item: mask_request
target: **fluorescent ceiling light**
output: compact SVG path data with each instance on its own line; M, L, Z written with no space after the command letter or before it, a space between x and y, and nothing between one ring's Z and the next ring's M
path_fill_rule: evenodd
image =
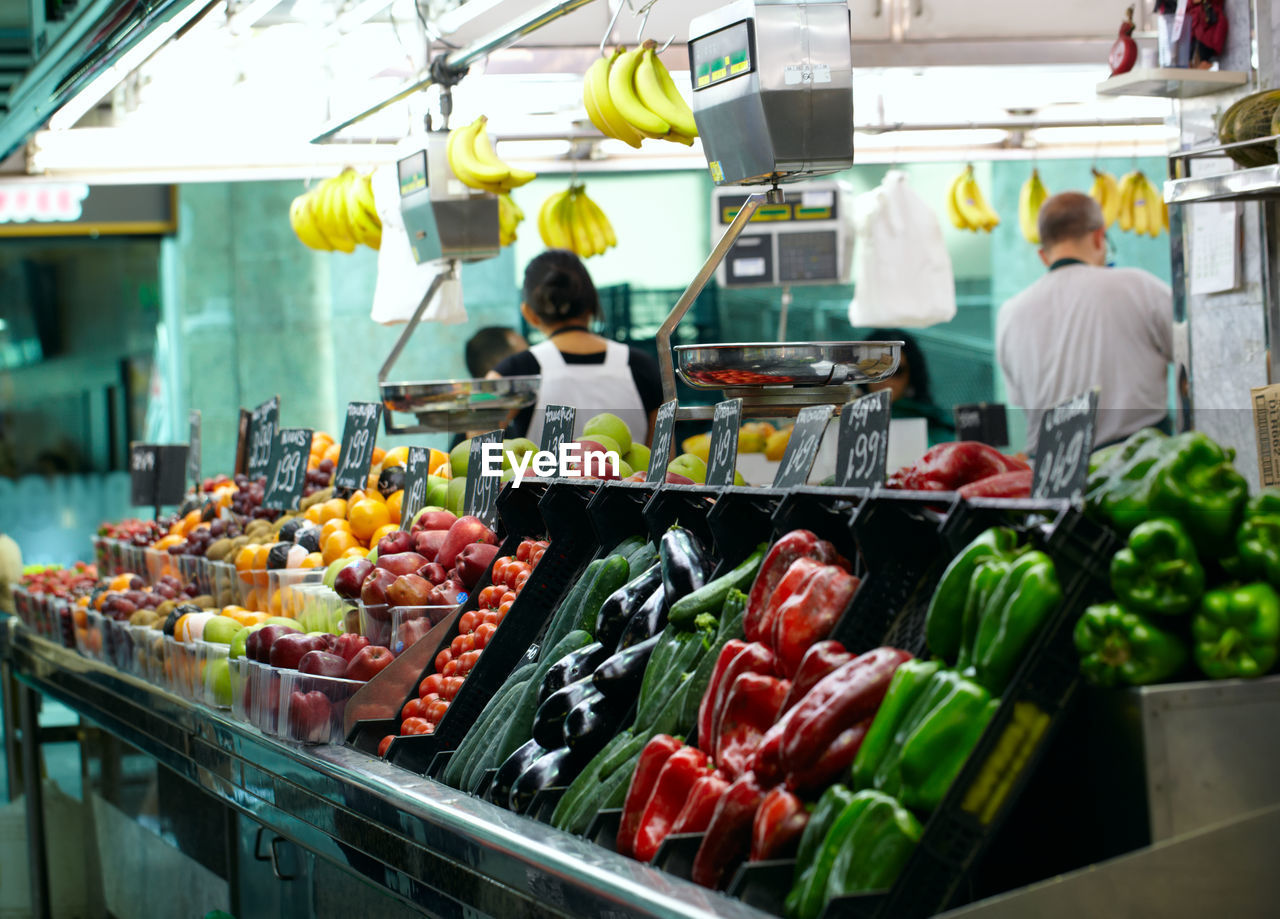
M393 0L366 0L352 7L338 17L333 26L333 30L339 34L345 34L351 32L390 5Z
M277 6L280 0L252 0L246 4L239 4L227 22L227 26L232 35L239 36L246 35L254 25Z

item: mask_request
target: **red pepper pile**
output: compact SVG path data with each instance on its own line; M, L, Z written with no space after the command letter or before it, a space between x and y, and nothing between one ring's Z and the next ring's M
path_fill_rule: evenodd
M838 642L826 639L860 583L834 547L805 529L786 534L771 548L753 585L744 619L745 640L733 640L724 645L698 712L697 747L686 746L677 738L659 734L644 748L630 786L617 839L618 851L649 861L669 833L706 833L693 865L693 880L710 888L724 887L741 860L780 858L792 854L808 819L807 805L849 768L897 667L912 656L896 649L880 648L855 658Z
M433 733L484 648L502 621L548 546L548 541L526 539L519 544L515 555L499 558L493 562L490 585L480 591L477 609L465 613L458 619L458 632L449 647L440 651L434 661L435 671L420 681L418 698L409 700L402 709L399 736ZM380 741L378 753L383 756L396 735L387 735Z
M940 444L932 448L912 466L904 467L888 477L887 488L922 491L957 491L965 497L1031 497L1032 472L1028 464L1019 458L1007 456L984 444L972 440Z

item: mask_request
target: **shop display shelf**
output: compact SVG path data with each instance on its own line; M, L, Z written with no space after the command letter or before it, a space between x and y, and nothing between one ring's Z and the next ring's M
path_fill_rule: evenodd
M245 657L229 659L229 676L231 695L231 713L235 719L246 724L252 724L250 713L252 705L252 690L250 684L250 676L256 664Z
M145 576L149 583L156 584L163 576L170 576L182 579L180 567L181 556L172 555L166 551L151 549L143 549Z
M1167 204L1178 205L1217 201L1242 201L1280 198L1280 165L1268 165L1235 170L1207 176L1166 180L1164 184L1164 198Z
M164 635L160 630L149 626L133 625L129 626L135 658L135 672L139 677L159 686L164 686Z
M76 634L76 645L80 654L92 660L103 660L103 640L104 622L106 618L102 613L94 610L88 610L86 614L86 623L82 628L78 627Z
M1229 90L1247 84L1250 78L1249 73L1232 71L1203 70L1187 68L1135 68L1127 73L1111 77L1097 84L1096 91L1099 95L1120 96L1139 96L1186 99Z

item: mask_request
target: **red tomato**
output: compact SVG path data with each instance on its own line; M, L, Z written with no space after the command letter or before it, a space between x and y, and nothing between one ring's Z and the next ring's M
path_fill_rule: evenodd
M481 650L475 650L466 653L460 657L460 662L461 666L468 674L474 667L475 663L481 655Z
M384 758L392 741L395 739L396 735L386 735L380 742L378 748L378 756Z
M443 676L437 672L428 676L421 681L419 685L419 696L424 697L433 693L439 694L443 680Z
M531 565L536 568L536 567L544 556L546 550L544 548L540 548L535 551L530 560Z
M435 726L422 717L414 717L405 720L401 725L401 736L412 736L433 733Z
M492 584L482 589L478 599L479 608L483 609L495 609L504 590L502 586L496 584Z
M449 706L448 701L442 699L434 701L427 709L426 718L434 723L438 723L443 717Z
M513 586L517 593L521 590L531 575L531 570L525 570L518 573Z
M524 562L513 562L505 569L503 582L509 587L514 589L516 580L520 573L531 570L529 565Z
M441 672L443 678L447 679L456 675L459 667L459 661L455 658L450 661ZM443 683L442 685L441 694L443 694Z
M423 717L425 710L425 706L421 699L415 698L408 701L402 709L401 714L402 720L417 717Z
M424 708L432 702L443 697L439 692L433 692L421 697L420 700ZM440 678L443 682L443 677Z
M498 604L494 608L499 608L504 603L510 604L516 597L516 592L507 589L503 594Z
M544 550L549 547L549 540L544 539L537 541L536 546L539 548Z
M445 649L438 653L435 659L435 669L437 673L443 672L444 667L452 660L453 655L449 649Z
M527 561L530 557L532 551L534 547L533 541L529 540L523 540L518 546L515 556L518 561Z
M495 609L485 611L482 625L492 625L496 626L499 620L498 611ZM477 635L479 632L479 626L477 629Z
M464 682L464 678L459 676L454 676L446 679L443 695L444 699L452 701Z
M452 641L450 649L455 656L460 655L475 648L475 642L474 635L471 634L457 635Z
M510 557L497 558L493 564L491 572L492 584L505 584L506 572L508 568L515 560Z
M480 614L475 611L468 611L461 616L458 622L458 629L460 634L470 634L480 622Z
M486 647L493 634L496 630L496 622L490 622L486 621L479 626L475 633L476 649L482 649Z
M513 601L506 601L499 607L498 612L500 617L504 618L511 607Z

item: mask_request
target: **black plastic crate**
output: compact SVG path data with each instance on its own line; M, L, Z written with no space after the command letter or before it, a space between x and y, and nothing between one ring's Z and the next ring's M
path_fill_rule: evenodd
M665 837L650 864L675 876L687 880L691 879L693 863L706 833L672 833Z
M645 524L652 539L657 544L664 532L674 525L678 525L689 531L708 548L714 543L707 519L709 513L723 489L700 485L665 485L654 491L643 512Z
M724 489L707 514L708 526L711 532L716 556L719 562L713 576L719 576L739 565L754 551L761 542L772 543L774 530L773 519L788 492L782 490L734 486Z
M592 820L585 834L586 839L612 852L617 852L617 837L623 813L623 808L608 808L600 810Z
M793 858L742 863L725 890L728 895L765 912L777 915L783 914L786 897L793 884L795 865Z

